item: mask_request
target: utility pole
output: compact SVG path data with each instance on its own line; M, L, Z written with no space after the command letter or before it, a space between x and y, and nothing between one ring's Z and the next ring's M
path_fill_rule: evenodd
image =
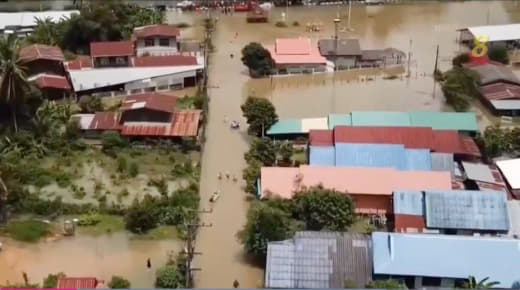
M410 71L411 54L412 44L412 39L410 39L409 46L408 58L407 69L408 73L407 71L407 77L409 78L411 74Z
M213 225L211 224L200 223L194 224L189 223L185 225L187 232L187 237L185 250L186 258L186 272L185 274L186 288L193 288L193 277L192 272L197 271L201 271L201 268L192 268L192 262L194 255L201 255L201 252L195 252L194 244L196 237L197 229L200 227L210 227ZM212 210L203 210L196 212L199 213L212 213Z
M351 25L351 14L352 0L349 0L348 18L348 25L347 29L350 31L352 30Z
M438 65L439 49L439 45L437 45L436 53L435 64L433 74L433 94L432 94L434 99L435 99L436 91L436 74L438 70Z
M286 12L285 19L287 24L289 23L288 20L289 22L288 18L288 14L289 0L286 0Z

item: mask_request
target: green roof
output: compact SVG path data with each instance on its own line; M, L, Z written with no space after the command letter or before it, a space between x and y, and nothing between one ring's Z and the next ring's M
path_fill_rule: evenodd
M352 125L355 126L400 126L405 127L410 126L410 115L406 112L396 112L374 111L356 111L351 113L352 117Z
M267 134L269 135L286 134L297 134L302 133L301 119L288 119L284 120L280 120L274 124L267 130Z
M470 131L478 131L479 129L475 113L471 112L462 113L450 112L437 112L419 111L414 112L409 112L411 125L418 127L431 127L438 130L447 130Z
M328 119L328 126L329 130L333 130L335 126L351 126L352 124L352 119L350 114L329 114Z

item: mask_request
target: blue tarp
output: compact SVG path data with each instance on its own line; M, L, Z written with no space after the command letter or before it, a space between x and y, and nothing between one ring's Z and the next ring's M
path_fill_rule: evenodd
M310 148L310 160L309 164L315 166L334 166L335 164L335 150L333 146L309 146Z

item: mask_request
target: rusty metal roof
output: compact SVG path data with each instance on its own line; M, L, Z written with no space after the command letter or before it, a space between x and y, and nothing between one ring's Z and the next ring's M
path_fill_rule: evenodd
M92 57L107 57L126 56L130 56L134 55L134 43L131 41L113 41L111 42L94 42L90 43L90 53Z
M172 95L157 93L153 93L145 93L127 96L122 103L120 110L123 111L135 110L144 108L152 110L173 113L177 102L177 97Z
M24 63L30 62L39 59L51 60L61 62L65 60L62 50L56 46L51 46L39 44L34 44L22 48L19 53L19 59Z
M202 112L201 110L183 110L173 113L172 123L144 122L130 122L124 123L121 129L121 134L127 136L138 136L169 137L193 137L197 136Z
M97 279L92 277L84 277L78 278L66 277L64 278L60 278L58 281L57 288L60 289L91 289L96 288L96 287L98 283Z
M180 30L176 26L165 24L158 24L156 25L150 25L146 26L138 27L134 29L134 33L135 37L140 38L150 37L155 36L176 37L180 35Z
M480 87L481 94L488 100L495 100L516 99L520 99L520 85L506 83L504 82L500 82L492 84L483 86Z
M51 88L56 89L68 90L72 89L66 77L55 75L51 75L45 74L38 77L35 82L36 86L41 89Z
M96 112L92 121L89 128L91 130L119 130L120 128L119 122L120 118L120 113L118 112Z
M402 144L408 148L431 148L433 143L433 138L432 129L427 127L362 127L338 126L334 130L334 139L335 143L375 143Z
M135 57L133 60L133 67L145 67L166 66L181 66L198 65L197 58L193 56L179 55L173 55L169 56L153 56Z
M331 130L310 130L309 133L309 142L311 146L333 146L334 142L333 131Z

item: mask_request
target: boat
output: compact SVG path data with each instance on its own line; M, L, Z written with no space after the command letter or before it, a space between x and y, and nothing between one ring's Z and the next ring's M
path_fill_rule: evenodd
M218 190L214 192L211 196L209 200L211 202L216 202L220 196L220 191Z

